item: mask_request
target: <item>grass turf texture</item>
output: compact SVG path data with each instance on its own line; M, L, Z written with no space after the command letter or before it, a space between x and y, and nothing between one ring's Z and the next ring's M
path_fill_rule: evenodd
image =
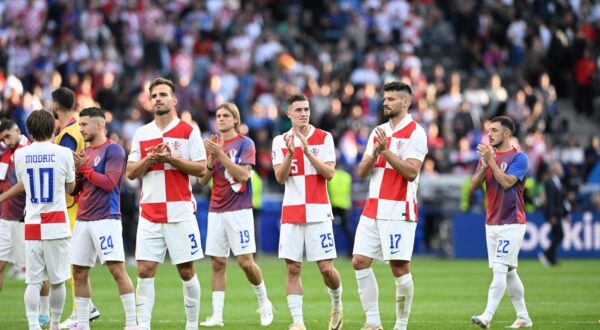
M520 260L519 274L525 286L526 303L536 329L598 329L600 316L600 260L564 260L559 267L551 269L543 268L537 260ZM488 289L492 275L485 260L461 261L416 258L413 262L412 272L415 283L415 294L409 324L410 329L462 329L475 328L470 321L471 315L480 314L485 307ZM255 294L234 260L230 258L224 313L225 329L265 329L260 326ZM181 282L177 276L175 268L167 264L159 267L156 280L156 298L151 329L184 329L185 323ZM91 329L122 329L124 322L122 307L115 284L106 267L97 266L91 273L93 300L102 313L101 319L91 324ZM304 301L303 310L305 323L308 329L326 329L330 312L330 300L315 263L304 263L302 278L304 290ZM285 262L274 257L262 256L257 259L266 281L269 296L275 308L275 317L270 329L286 329L291 322L285 291ZM27 329L23 299L25 284L18 280L5 279L4 288L0 295L0 329ZM334 262L343 279L344 329L359 329L364 322L364 317L358 296L356 280L349 259L340 258ZM380 293L380 312L384 329L392 329L395 321L395 287L388 265L375 262L373 266L378 280ZM202 288L200 320L204 320L212 312L210 270L208 258L196 263ZM515 318L514 310L509 298L505 295L494 318L491 328L501 329L513 322ZM69 287L63 319L72 311ZM128 267L129 272L135 286L135 267Z

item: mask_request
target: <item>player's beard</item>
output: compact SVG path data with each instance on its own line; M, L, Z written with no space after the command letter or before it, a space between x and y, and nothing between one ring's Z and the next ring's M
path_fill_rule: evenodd
M386 119L390 119L395 117L397 115L399 111L394 111L393 109L389 108L384 108L384 116Z
M156 109L155 111L155 115L158 116L162 116L167 114L170 113L171 110L170 109L166 109L162 108L164 109Z

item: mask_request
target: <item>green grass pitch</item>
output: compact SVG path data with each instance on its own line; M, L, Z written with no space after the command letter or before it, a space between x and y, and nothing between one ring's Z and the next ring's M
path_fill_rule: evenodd
M461 261L415 258L412 264L412 270L415 283L415 293L409 325L410 329L464 329L475 328L470 321L470 316L483 312L492 275L485 260ZM559 267L552 269L543 268L536 260L520 260L519 273L525 285L527 306L537 329L600 329L600 260L564 260ZM224 313L225 329L260 329L256 297L235 261L231 259L229 265L226 297ZM174 267L168 264L159 266L156 282L156 299L154 307L152 329L184 329L185 323L181 284ZM93 300L103 314L100 320L91 324L91 329L122 329L124 319L121 303L114 283L106 268L97 266L91 273ZM304 305L303 309L305 322L308 329L326 329L330 311L330 300L315 263L303 264ZM257 261L263 271L269 295L275 309L275 317L270 329L286 329L291 322L285 294L285 262L269 256L259 256ZM17 280L6 279L3 290L0 294L0 329L27 329L23 299L25 284ZM349 259L340 258L335 263L342 276L344 292L343 299L345 314L344 329L359 329L365 320L357 293L356 281ZM395 288L388 264L378 263L373 265L378 279L380 294L380 310L384 328L392 329L395 321L394 302ZM210 263L205 259L196 264L202 288L200 320L204 320L212 311L211 300ZM494 318L491 329L500 329L514 321L515 315L510 299L505 295ZM71 311L71 299L68 295L63 318ZM135 284L135 267L129 267L130 274Z

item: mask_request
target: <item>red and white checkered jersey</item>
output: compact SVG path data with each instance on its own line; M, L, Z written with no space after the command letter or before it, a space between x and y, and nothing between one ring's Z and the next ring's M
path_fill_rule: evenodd
M410 182L401 175L387 162L383 156L379 155L374 167L370 182L368 199L362 214L367 217L374 219L394 220L417 221L418 217L417 206L417 193L419 174L413 182ZM387 136L387 148L402 159L416 159L422 162L428 151L426 134L423 128L413 120L411 115L407 115L397 126L393 131L389 122L378 126L383 128ZM375 129L371 134L364 155L372 155L375 138Z
M143 175L142 186L142 193L140 200L141 216L149 221L162 223L195 220L196 204L195 199L192 194L191 181L191 176L169 164L155 164ZM159 144L164 143L169 146L172 156L181 158L185 160L198 161L206 159L206 153L199 129L175 117L164 130L159 130L154 121L137 129L134 135L128 161L136 162L146 157Z
M295 149L289 175L285 183L285 189L282 210L281 223L304 223L328 221L333 219L331 206L327 190L327 180L317 173L315 168L303 153L300 139L295 136L294 141ZM310 131L306 138L310 152L324 162L335 162L336 158L333 139L330 133L310 126ZM293 134L291 130L274 138L272 147L273 157L272 162L274 166L282 163L287 150L284 138L285 134Z
M71 230L69 225L65 195L65 183L75 182L75 170L73 157L70 149L49 142L36 142L15 151L15 169L18 181L23 183L26 191L25 222L25 240L47 240L71 237Z

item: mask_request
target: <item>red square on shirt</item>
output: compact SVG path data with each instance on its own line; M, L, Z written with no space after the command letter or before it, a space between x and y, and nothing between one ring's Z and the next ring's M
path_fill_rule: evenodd
M381 183L379 198L384 199L397 201L401 201L406 200L407 188L407 180L405 179L393 169L385 168L383 176Z
M157 139L153 139L142 141L140 141L140 149L141 159L145 158L150 153L154 152L154 148L159 144L163 142L163 138L155 138ZM157 164L148 169L148 172L158 170L163 170L164 168L164 164Z
M328 196L326 188L326 180L322 176L318 175L306 175L305 178L306 200L306 204L328 204Z
M189 176L183 172L178 170L164 170L165 179L166 199L167 202L191 201L191 193L189 188Z

